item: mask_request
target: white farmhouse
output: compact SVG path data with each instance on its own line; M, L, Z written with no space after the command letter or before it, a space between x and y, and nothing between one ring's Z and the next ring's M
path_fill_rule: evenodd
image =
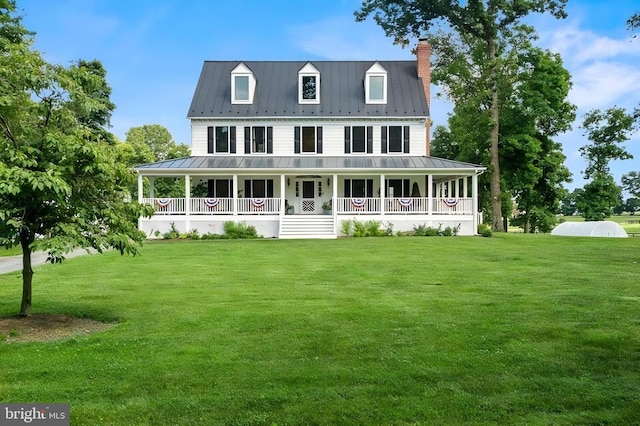
M291 238L336 238L340 233L342 220L374 221L393 224L394 231L407 231L418 225L459 227L459 235L475 235L478 223L477 176L485 170L483 166L430 157L429 130L430 45L420 40L415 61L205 61L188 114L192 131L192 152L190 157L137 166L139 201L155 206L154 217L140 219L139 227L151 237L158 231L167 233L172 223L182 232L195 229L201 233L221 233L225 221L246 222L266 237ZM154 192L153 180L157 177L185 177L185 197L169 198ZM149 178L149 189L143 194L143 177Z

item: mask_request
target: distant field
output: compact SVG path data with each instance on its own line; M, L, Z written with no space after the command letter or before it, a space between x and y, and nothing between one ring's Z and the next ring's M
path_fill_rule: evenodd
M70 259L60 265L37 266L34 278L34 313L59 313L117 322L117 326L101 333L45 343L9 343L10 336L0 336L0 399L4 402L69 402L72 425L457 425L464 424L513 425L636 424L640 416L640 238L618 239L499 234L493 237L411 237L322 240L161 241L145 244L140 257L121 257L114 252ZM0 318L16 313L20 306L21 273L0 274Z

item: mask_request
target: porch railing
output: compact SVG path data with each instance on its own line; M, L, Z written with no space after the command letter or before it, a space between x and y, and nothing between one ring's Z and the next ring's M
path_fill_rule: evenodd
M431 213L449 215L473 214L473 198L445 198L439 197L433 198L419 197L393 198L339 197L334 200L333 205L337 214L381 214L384 205L384 214L429 214L429 202L431 199ZM273 214L279 214L284 207L282 198L241 198L236 200L236 205L234 210L234 200L230 198L190 198L189 214L197 215L242 214L260 215ZM154 206L156 215L175 215L186 214L185 206L186 198L143 198L142 202Z
M189 214L198 215L202 215L231 214L235 213L240 214L279 214L282 203L280 198L247 198L237 199L235 212L233 198L191 198L189 206ZM185 205L186 203L185 198L143 198L142 203L154 206L156 215L175 215L186 214Z

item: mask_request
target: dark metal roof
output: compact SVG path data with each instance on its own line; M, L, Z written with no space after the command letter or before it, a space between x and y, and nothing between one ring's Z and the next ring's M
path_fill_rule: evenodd
M364 82L366 72L376 61L310 61L320 71L320 104L298 104L298 71L306 65L309 61L206 61L203 66L187 117L193 118L308 117L427 117L429 112L421 80L417 76L417 68L416 61L377 61L387 72L387 104L366 105L365 101ZM255 95L253 104L231 104L231 72L239 63L243 63L252 70L257 80Z
M427 170L431 171L472 170L486 170L483 166L434 157L418 156L345 156L339 157L317 156L192 156L136 166L137 170L145 174L149 172L182 172L192 170L217 172L238 170L253 171L263 171L290 170L310 172L317 171L358 171L379 169L384 170Z

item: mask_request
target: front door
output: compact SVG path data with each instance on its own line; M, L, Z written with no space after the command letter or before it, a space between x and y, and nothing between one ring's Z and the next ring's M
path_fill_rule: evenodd
M316 192L315 188L316 186L316 182L312 180L303 180L302 183L302 202L301 209L302 213L311 214L316 213L316 202L315 198Z

